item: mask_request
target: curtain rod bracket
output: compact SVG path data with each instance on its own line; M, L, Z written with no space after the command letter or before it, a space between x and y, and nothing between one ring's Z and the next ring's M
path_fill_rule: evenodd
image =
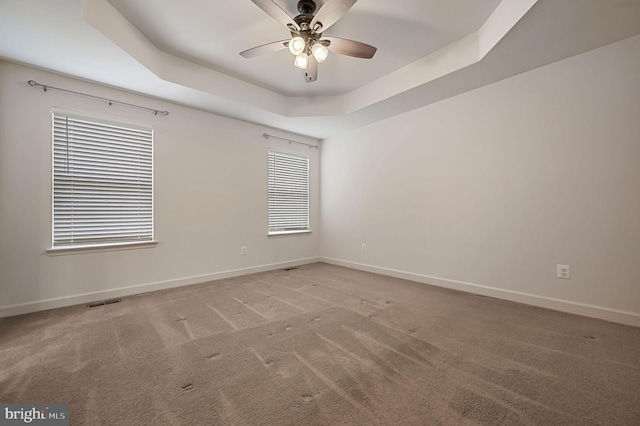
M41 84L33 80L28 81L29 86L37 88L38 87L43 88L44 93L49 89L84 97L95 100L107 102L110 107L114 104L140 110L151 112L155 115L159 114L163 116L169 115L169 111L162 111L138 105L113 100L70 90Z

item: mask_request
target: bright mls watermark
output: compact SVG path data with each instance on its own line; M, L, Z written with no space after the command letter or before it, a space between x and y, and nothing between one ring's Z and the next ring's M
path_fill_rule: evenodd
M0 404L0 425L22 425L29 424L43 426L69 426L69 404L32 404L28 403L22 404Z

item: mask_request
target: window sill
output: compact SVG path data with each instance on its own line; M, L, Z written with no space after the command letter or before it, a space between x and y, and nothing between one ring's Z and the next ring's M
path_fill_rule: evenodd
M97 245L77 246L72 246L47 249L46 251L49 256L55 256L79 254L113 251L128 250L150 248L155 247L158 243L155 241L147 241L149 242L131 243L121 243Z
M270 233L269 232L268 237L278 237L287 236L302 235L306 235L311 234L311 230L296 230L294 231L282 231Z

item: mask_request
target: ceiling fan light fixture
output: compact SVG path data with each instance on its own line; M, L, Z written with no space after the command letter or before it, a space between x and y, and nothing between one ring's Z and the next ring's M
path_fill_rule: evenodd
M305 40L301 37L300 36L296 36L291 39L288 46L290 51L293 55L298 55L305 51L306 45Z
M294 61L294 65L298 68L305 70L307 69L308 65L308 55L304 52L302 52L297 55Z
M314 57L318 63L322 63L327 57L329 52L328 50L323 44L319 43L314 43L311 50Z
M374 55L377 49L373 46L357 41L328 36L323 38L323 33L334 25L358 0L305 0L298 0L297 9L300 14L292 18L279 4L285 0L249 0L267 14L285 26L289 30L290 38L261 45L239 53L243 58L251 58L269 53L288 49L294 56L294 66L303 70L304 80L308 83L317 81L318 65L327 59L329 52L358 58L371 59ZM321 3L318 8L315 3Z

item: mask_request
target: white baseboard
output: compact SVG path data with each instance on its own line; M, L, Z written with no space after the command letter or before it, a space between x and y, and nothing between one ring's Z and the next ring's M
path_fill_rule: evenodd
M164 281L144 284L128 287L75 295L0 307L0 318L69 306L142 293L178 287L210 281L245 275L318 262L326 263L437 286L526 304L615 322L640 327L640 314L562 300L470 283L365 264L326 257L314 257L283 262L256 266Z
M239 269L218 272L202 275L170 280L102 291L75 295L0 307L0 318L5 317L41 311L109 299L123 297L148 292L178 287L210 281L257 273L262 272L312 263L320 262L321 258L314 257L278 263L262 265Z
M337 259L322 257L321 261L327 263L403 279L476 294L564 312L640 327L640 314L632 312L623 311L541 296L502 289L471 283L420 274Z

